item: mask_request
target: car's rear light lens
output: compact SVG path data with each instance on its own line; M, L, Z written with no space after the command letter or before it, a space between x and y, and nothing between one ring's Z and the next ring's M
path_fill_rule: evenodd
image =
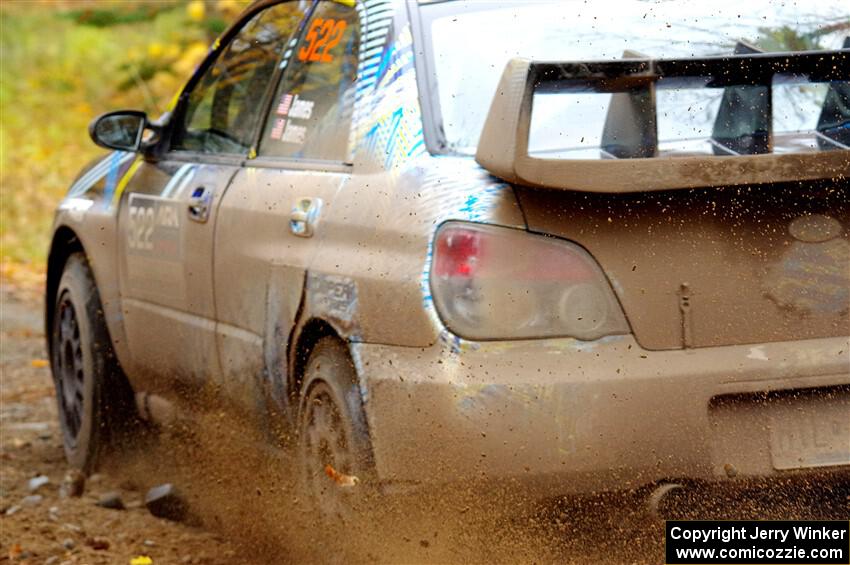
M459 222L449 222L441 226L436 236L430 279L434 303L441 318L449 329L464 338L479 340L536 338L561 336L589 340L607 335L628 333L629 329L621 308L599 266L585 250L570 242L514 229Z

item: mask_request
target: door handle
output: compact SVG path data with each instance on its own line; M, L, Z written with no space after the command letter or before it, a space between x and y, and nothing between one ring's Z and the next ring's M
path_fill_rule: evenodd
M322 206L321 198L299 197L296 202L291 211L290 220L290 231L295 235L301 237L312 237L317 227Z
M202 187L197 187L193 192L188 201L188 215L191 220L201 223L205 223L209 217L212 198L212 191Z

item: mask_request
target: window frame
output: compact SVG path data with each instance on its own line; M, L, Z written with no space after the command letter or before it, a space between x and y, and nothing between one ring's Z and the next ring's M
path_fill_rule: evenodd
M423 126L423 134L428 152L432 155L456 155L448 149L448 144L442 126L442 114L439 99L439 93L434 63L432 59L433 48L431 35L427 25L430 19L422 14L422 5L417 1L408 3L408 16L411 27L414 50L414 62ZM439 8L429 5L428 9L438 9L446 13L451 13L450 8L451 2L434 2L434 4L443 4Z
M274 96L281 84L286 78L290 65L285 69L278 69L272 81L274 85L266 91L267 97L264 114L253 141L256 156L248 160L251 165L266 168L290 168L300 170L313 170L323 172L350 172L353 168L353 163L346 160L305 158L285 156L265 155L259 155L258 151L266 125L271 118L274 107ZM309 28L308 24L313 17L316 9L322 0L314 0L301 23L297 32L294 36L296 40L294 47L298 45ZM360 17L362 12L355 7L358 18L358 54L362 46L363 28L364 21ZM354 125L353 120L348 126L348 133L349 139L352 134ZM359 64L355 75L354 82L355 86L359 80ZM351 116L356 115L356 98ZM356 4L361 4L361 0L356 0ZM352 155L348 154L349 160Z
M173 149L172 143L182 125L191 95L209 69L214 66L234 39L254 17L268 9L297 0L263 0L252 5L213 43L208 54L185 84L179 94L173 110L167 117L163 142L156 147L153 157L177 161L196 162L227 165L239 165L252 160L250 155L256 151L257 141L265 124L263 117L267 115L274 90L282 75L281 69L276 68L261 98L260 123L250 135L252 143L247 154L208 153L191 150ZM311 17L316 5L315 1L307 9L293 35L300 38L306 21Z
M423 133L429 153L436 156L451 156L469 159L475 157L450 148L443 126L444 121L439 96L439 87L434 56L433 39L430 26L434 20L442 17L486 11L500 5L498 0L479 0L475 2L464 2L456 0L411 0L408 5L415 50L415 64L423 124ZM492 100L487 100L482 103L490 104Z
M172 161L211 164L299 170L323 172L351 173L354 167L353 163L337 160L321 160L289 157L256 155L260 140L273 107L273 96L285 74L285 69L277 68L263 96L261 115L252 137L252 144L248 155L209 153L171 148L171 142L182 122L191 94L208 70L214 65L237 34L259 13L274 6L298 0L261 0L247 8L235 22L213 43L208 54L187 81L178 95L172 111L163 116L162 140L145 155L152 160L168 159ZM296 39L296 44L301 40L320 0L313 0L293 35ZM360 40L363 36L363 18L360 22ZM353 131L353 122L349 127L349 137ZM355 78L355 82L359 80L359 74ZM362 0L356 0L359 5Z

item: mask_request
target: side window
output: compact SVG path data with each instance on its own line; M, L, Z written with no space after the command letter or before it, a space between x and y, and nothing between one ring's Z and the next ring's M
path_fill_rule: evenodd
M348 161L348 145L359 51L359 19L355 7L338 2L320 2L285 64L285 71L273 99L270 111L260 143L259 155L337 161Z
M248 154L262 112L263 100L286 45L305 15L301 2L288 2L273 6L261 12L248 21L222 52L216 62L209 68L191 93L182 123L172 144L173 149L209 153Z

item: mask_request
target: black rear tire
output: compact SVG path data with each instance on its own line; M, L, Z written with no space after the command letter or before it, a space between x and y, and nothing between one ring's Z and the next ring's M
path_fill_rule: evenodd
M299 408L299 473L312 510L319 519L326 522L352 521L362 508L364 502L375 486L375 474L372 450L356 371L344 343L332 336L320 340L313 349L308 360L301 389ZM357 484L341 484L356 476ZM336 480L328 470L328 465L338 474Z
M67 258L57 290L50 341L51 365L56 391L60 424L66 457L70 465L87 473L93 472L101 462L108 447L117 445L137 420L132 391L115 357L94 278L84 253L74 253Z

